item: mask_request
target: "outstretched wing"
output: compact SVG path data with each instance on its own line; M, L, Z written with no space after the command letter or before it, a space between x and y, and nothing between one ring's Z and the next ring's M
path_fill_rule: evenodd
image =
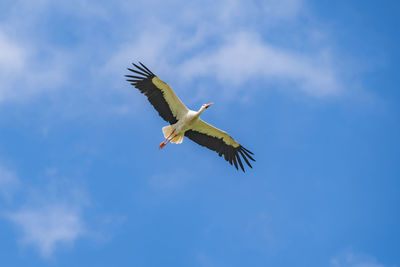
M149 101L158 112L163 119L171 124L175 123L180 119L188 112L187 108L176 95L169 85L164 82L155 75L145 66L139 62L140 66L133 64L137 69L128 68L128 70L136 74L138 74L141 76L133 75L124 75L128 78L127 81L130 82L135 87L140 90L140 92L147 96Z
M248 159L255 161L251 155L254 154L248 150L235 141L231 136L225 132L216 128L200 119L198 119L191 127L191 129L186 131L185 134L188 138L202 146L204 146L218 153L220 157L224 155L225 160L229 162L232 166L232 161L235 166L238 170L238 164L243 171L245 171L242 162L241 157L251 169L252 167Z

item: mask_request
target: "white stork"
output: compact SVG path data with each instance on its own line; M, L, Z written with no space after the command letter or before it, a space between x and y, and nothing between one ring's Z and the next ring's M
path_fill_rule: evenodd
M126 75L128 81L142 93L147 96L148 100L158 112L161 117L171 124L162 128L165 139L159 146L160 149L170 142L179 144L182 143L184 136L199 144L217 152L220 157L224 155L225 160L234 165L238 170L238 164L244 172L244 168L241 160L241 156L250 168L252 167L248 159L255 161L252 157L253 153L236 142L229 134L210 125L199 118L202 112L209 108L213 103L207 104L203 104L198 111L194 111L187 108L176 95L169 85L162 81L145 66L139 62L140 66L133 64L137 69L128 68L128 70L142 76Z

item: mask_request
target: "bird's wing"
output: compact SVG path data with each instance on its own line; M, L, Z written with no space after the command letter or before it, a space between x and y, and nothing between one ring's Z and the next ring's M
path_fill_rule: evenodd
M220 156L224 155L225 160L229 162L232 166L232 161L235 166L238 170L238 163L241 168L244 172L244 168L242 163L241 158L242 157L249 167L253 168L252 167L248 159L255 161L251 155L254 154L248 150L235 141L229 134L223 131L218 129L211 125L199 119L191 126L190 130L185 131L185 136L186 136L193 141L212 150L217 152Z
M176 95L169 85L164 82L155 75L145 66L139 62L140 66L133 64L136 68L136 69L127 68L132 72L142 76L132 75L124 75L128 78L127 81L130 82L135 87L140 90L140 92L146 95L149 101L158 112L161 117L165 120L171 124L175 123L185 115L188 111L188 109L181 101Z

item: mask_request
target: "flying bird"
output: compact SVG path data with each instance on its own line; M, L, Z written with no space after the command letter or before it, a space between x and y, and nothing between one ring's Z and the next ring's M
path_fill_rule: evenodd
M223 156L232 166L232 162L237 170L239 165L243 172L245 171L241 157L249 167L252 168L249 160L256 161L252 158L253 153L242 146L227 133L205 122L198 117L214 103L203 104L198 111L194 111L187 108L176 95L169 85L164 82L149 70L146 66L139 62L140 66L133 63L134 69L128 68L134 75L126 75L128 81L142 93L147 96L148 100L158 112L161 117L171 125L161 128L165 139L158 147L161 149L170 142L178 144L182 143L185 136L200 145L217 152L220 157Z

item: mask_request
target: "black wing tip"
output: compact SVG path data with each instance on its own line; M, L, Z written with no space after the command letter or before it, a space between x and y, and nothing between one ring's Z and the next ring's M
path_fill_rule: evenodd
M256 160L250 155L254 155L255 154L242 146L239 146L239 151L243 152L248 158L255 162Z
M246 172L240 156L242 156L243 159L247 165L251 168L253 168L248 159L248 158L254 161L256 160L250 156L249 153L254 154L241 146L239 146L233 154L228 157L230 159L226 160L232 165L232 160L234 164L234 166L238 171L242 170L244 174Z
M139 62L139 63L141 66L138 65L134 63L132 63L135 67L146 74L146 76L150 76L154 75L151 71L146 68L148 67L146 67L142 64ZM141 67L142 65L144 67Z
M237 171L238 171L242 170L244 174L245 173L245 169L241 160L241 155L247 165L251 168L253 168L248 159L252 159L250 160L254 161L256 160L249 154L255 155L250 151L241 146L235 148L232 146L226 146L224 150L223 148L219 153L220 156L224 155L226 161L231 165L235 167Z
M240 145L240 148L244 150L252 155L254 155L254 153L244 147Z
M126 68L130 71L135 73L133 74L138 74L142 76L130 75L123 75L127 78L132 78L137 79L136 82L141 82L146 80L151 79L156 76L154 75L149 75L139 71L138 71L130 68Z
M245 171L243 165L241 161L239 153L236 151L235 156L236 157L240 167L241 168L244 173Z
M139 61L139 64L147 70L150 74L154 75L146 66Z
M152 78L156 76L156 75L149 70L145 65L140 62L138 63L142 66L140 66L134 63L131 64L136 68L126 68L130 71L143 76L145 77L141 77L141 79ZM129 75L124 75L127 77L129 77Z
M236 158L236 154L234 154L232 158L233 158L233 162L236 169L238 170L238 164Z
M231 165L235 167L238 171L242 170L245 174L245 167L246 163L251 169L252 167L248 159L248 158L254 161L256 161L249 155L253 152L247 152L248 150L239 145L239 146L228 145L223 139L224 138L219 138L202 133L195 130L189 130L185 132L185 136L198 144L216 152L217 152L218 156L223 158L227 162ZM245 163L242 162L243 159Z
M247 165L251 168L253 168L248 159L248 158L254 161L255 161L246 151L240 148L237 150L238 152L241 156ZM239 158L240 158L239 154L238 157Z

